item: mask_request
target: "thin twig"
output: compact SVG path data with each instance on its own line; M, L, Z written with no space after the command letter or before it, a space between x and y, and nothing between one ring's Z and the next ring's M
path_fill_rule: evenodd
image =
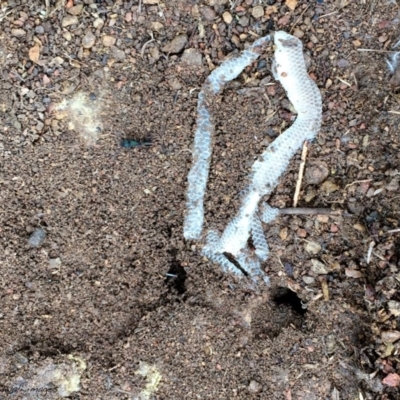
M319 215L338 216L342 216L343 214L341 210L332 210L328 208L281 208L283 209L279 209L279 214L284 215Z
M366 260L367 264L370 264L372 252L373 252L373 249L376 243L373 241L369 244L368 253L367 251L367 256Z
M299 168L299 175L297 181L296 186L293 203L293 207L297 207L300 191L303 177L308 148L308 143L306 140L303 145L303 148L301 158L301 162Z
M23 78L22 77L18 72L11 70L13 71L10 71L11 74L15 76L15 77L19 79L23 82L25 82L25 79Z
M307 5L307 6L303 11L301 14L296 20L292 26L292 29L291 27L290 33L292 33L294 29L297 24L302 18L303 16L310 6L311 5Z
M336 13L338 13L338 10L332 12L331 13L325 14L321 16L320 15L318 19L324 18L325 17L330 16Z
M400 115L400 111L389 110L388 113L399 115Z
M355 73L351 74L353 75L353 77L355 84L356 88L358 88L358 83L357 79L355 75Z
M345 188L345 189L355 184L361 183L365 183L373 181L373 179L366 179L364 180L357 180L351 183L346 185Z
M357 49L357 51L362 52L368 52L385 53L393 53L396 51L387 50L373 49L369 49L359 48L361 49Z
M154 37L152 32L150 33L151 39L144 44L141 50L140 55L141 53L141 57L143 60L144 56L144 52L147 45L152 42L155 41Z
M350 87L351 87L351 84L344 80L338 77L337 78L338 80Z
M385 233L399 233L400 232L400 228L395 229L389 230Z
M47 19L50 15L50 0L45 0L46 13L46 17Z

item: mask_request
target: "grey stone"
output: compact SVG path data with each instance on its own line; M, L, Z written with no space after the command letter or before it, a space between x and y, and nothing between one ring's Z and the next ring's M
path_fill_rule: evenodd
M202 64L202 55L199 50L198 50L194 48L189 48L191 49L185 49L183 54L181 58L181 60L189 65L197 66L201 66Z
M31 235L28 242L31 247L39 247L42 243L44 240L46 236L46 232L42 229L37 227Z
M183 50L188 40L187 36L184 34L180 34L175 37L172 41L165 45L162 49L163 52L168 53L174 54L178 53Z

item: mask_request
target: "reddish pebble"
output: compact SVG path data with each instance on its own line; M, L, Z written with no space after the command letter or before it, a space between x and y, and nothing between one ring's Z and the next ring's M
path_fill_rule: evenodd
M379 26L378 24L379 29L383 29L388 27L390 25L391 21L389 20L382 20L379 24Z
M51 82L48 76L47 75L43 75L43 84L46 85L47 85Z
M271 96L275 96L276 94L276 89L275 85L270 85L272 86L268 86L267 89L267 94Z
M391 387L396 387L400 386L400 376L396 373L390 373L392 374L388 374L382 381L385 385L387 385Z
M305 229L299 228L297 231L297 236L303 238L307 237L307 233Z
M376 293L374 287L370 285L366 285L365 288L365 296L368 301L374 301L376 298Z
M289 24L290 19L290 15L288 14L284 15L286 16L281 17L278 21L278 26L285 26Z
M132 19L132 12L127 12L125 15L125 20L126 22L130 22Z
M385 374L394 373L395 371L392 365L386 360L382 360L382 370Z
M337 233L339 230L338 226L335 224L331 224L330 228L330 232L333 233Z
M388 261L386 261L382 260L378 262L378 264L379 268L383 269L387 267L388 263Z

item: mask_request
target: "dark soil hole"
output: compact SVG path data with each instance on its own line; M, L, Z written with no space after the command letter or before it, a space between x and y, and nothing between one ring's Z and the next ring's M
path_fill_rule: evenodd
M303 308L301 300L295 292L287 288L283 287L277 287L274 291L274 293L272 298L275 304L280 305L284 305L289 306L298 314L302 316L306 313L306 309Z
M168 271L166 275L166 279L165 281L169 288L175 290L178 294L182 295L186 292L186 288L185 283L187 276L187 274L184 268L176 262L172 262Z

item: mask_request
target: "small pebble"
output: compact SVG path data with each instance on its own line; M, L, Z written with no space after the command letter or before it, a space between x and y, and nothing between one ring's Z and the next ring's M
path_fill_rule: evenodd
M98 18L93 21L93 25L95 29L101 29L103 27L104 23L104 21L100 18Z
M57 269L61 266L61 262L60 258L51 258L53 259L49 259L49 267L52 269Z
M350 65L349 61L348 61L344 59L341 59L337 61L337 66L340 68L345 68L349 66Z
M118 61L122 61L126 59L126 55L125 52L120 49L119 50L116 46L112 46L111 51L112 57Z
M303 228L299 228L296 233L297 233L297 236L301 238L303 238L307 237L307 231L304 229Z
M201 66L202 64L202 55L199 50L194 48L189 48L191 49L185 49L181 58L181 61L186 63L189 65L197 66Z
M201 13L205 20L208 21L212 21L216 18L216 14L214 10L212 8L208 7L205 7L201 9Z
M161 50L166 53L176 54L183 50L188 40L187 36L184 34L180 34L175 37L172 41L165 45Z
M114 46L116 42L116 38L110 35L106 35L102 37L102 42L105 47L109 47Z
M333 233L337 233L339 231L339 227L335 224L331 224L330 228L330 232Z
M35 27L35 33L40 34L44 34L45 31L43 26L41 25L39 25Z
M321 246L318 242L310 241L308 242L307 243L305 249L307 252L313 255L314 255L318 254L321 250L322 248Z
M328 270L326 266L320 260L316 259L312 259L311 261L312 265L311 270L314 274L319 275L323 275L328 274L329 271Z
M153 22L152 21L151 27L152 25L152 29L158 32L165 27L164 26L162 23L161 23L157 21Z
M14 355L14 357L17 363L23 365L28 364L29 360L22 354L18 352Z
M73 25L78 24L78 21L79 22L77 17L72 15L68 15L64 17L62 21L62 27L67 27Z
M304 33L301 29L297 28L296 28L293 33L294 36L300 39L304 37Z
M130 22L132 19L132 12L127 12L125 15L125 20L126 22Z
M44 240L46 236L46 232L42 229L37 227L31 235L28 242L31 247L39 247L42 243Z
M80 15L82 13L83 9L83 4L78 4L74 6L73 6L67 10L68 13L74 16Z
M289 277L293 277L294 269L293 265L287 262L284 262L283 264L285 272Z
M259 5L259 6L254 7L252 11L252 16L257 19L262 17L264 14L264 10L263 6Z
M378 39L380 43L383 43L389 38L385 35L381 35Z
M302 278L305 283L307 284L311 284L315 282L315 278L308 276L303 276Z
M241 26L245 27L249 25L249 18L247 16L243 16L241 17L240 17L239 21L238 21Z
M96 38L94 34L90 31L88 31L84 36L82 40L82 46L87 49L92 47L93 46L94 46Z
M345 271L345 275L348 277L352 278L357 279L362 277L362 275L361 271L353 269L346 268Z
M326 82L325 87L327 89L331 87L333 82L332 81L332 80L328 78ZM334 102L332 107L331 102L328 107L331 109L335 108L334 107Z
M257 69L260 70L267 67L267 63L265 59L260 59L262 60L258 61L257 65Z
M26 35L26 34L25 30L17 28L18 29L12 29L11 34L12 32L12 36L18 37L22 37Z
M252 393L257 393L261 391L262 387L262 385L258 382L254 380L252 380L249 385L248 388L248 390Z
M317 221L321 223L328 223L329 221L329 216L325 215L318 215L317 217Z
M278 21L278 26L285 26L289 24L290 20L290 14L286 14L285 16L281 17Z
M229 25L232 22L233 18L231 14L227 11L222 14L222 17L225 23Z
M334 181L328 180L324 182L323 183L321 186L321 191L327 195L328 195L338 190L339 188L339 187Z
M398 331L386 331L381 333L382 340L387 343L393 343L400 339L400 332Z
M176 78L174 78L172 79L168 82L171 88L171 89L176 91L181 89L182 87L182 86L178 79Z
M321 184L329 175L329 170L326 163L324 162L320 162L317 164L312 164L306 169L305 178L307 184L316 185Z
M236 35L232 35L232 36L231 40L233 44L237 47L241 46L240 45L240 38Z

